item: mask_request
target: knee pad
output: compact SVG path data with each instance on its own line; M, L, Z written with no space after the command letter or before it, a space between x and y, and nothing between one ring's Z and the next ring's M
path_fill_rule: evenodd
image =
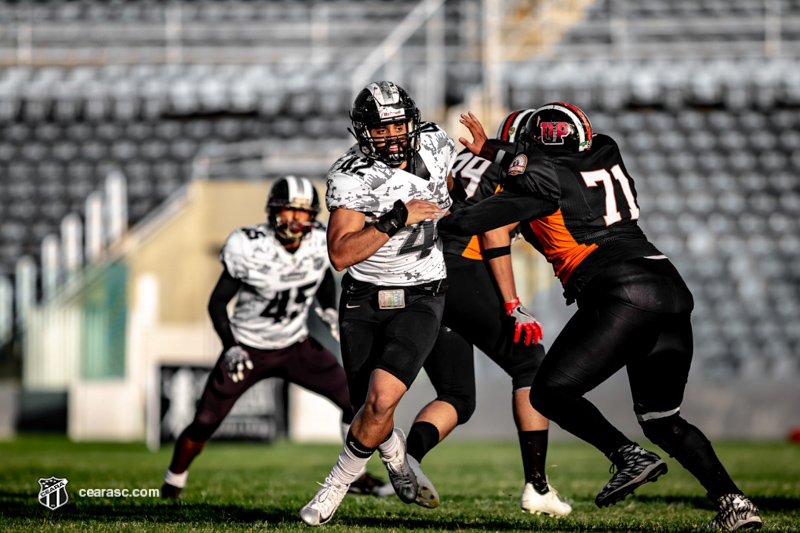
M512 387L514 391L532 386L533 381L544 357L544 350L536 350L530 355L541 355L541 357L525 357L515 361L514 365L507 369L508 374L512 377Z
M677 413L661 418L645 419L640 414L637 418L645 436L668 453L672 458L678 453L690 457L698 450L709 444L708 439L694 426L684 419Z
M436 398L439 401L445 402L453 406L457 414L458 420L458 424L461 425L465 423L470 419L474 412L476 407L476 400L474 395L464 394L456 394L451 393L447 394L441 395Z
M542 380L534 380L530 390L529 399L533 408L548 419L553 419L555 416L554 409L557 409L558 405L564 405L568 395L564 389Z
M204 442L210 439L210 438L222 422L217 415L210 411L202 411L197 413L192 423L188 426L184 432L187 437L193 441L198 442Z

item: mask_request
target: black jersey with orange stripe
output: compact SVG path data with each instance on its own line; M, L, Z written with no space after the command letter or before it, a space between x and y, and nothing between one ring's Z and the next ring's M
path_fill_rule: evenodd
M610 264L638 257L662 255L638 227L639 210L634 182L627 172L617 145L610 137L598 133L593 139L591 150L578 153L549 149L545 152L531 145L512 158L504 158L503 163L509 160L504 190L479 204L459 211L443 220L440 229L453 233L474 234L521 220L523 236L548 259L563 284L567 300L573 300L590 279Z
M504 169L497 164L473 154L465 148L459 154L451 170L453 178L453 185L450 193L453 203L449 211L453 212L474 205L492 196L501 189L505 173ZM480 244L477 235L457 235L444 230L439 230L443 241L445 253L457 255L470 259L481 260L482 256ZM514 144L491 139L491 143L499 148L506 150L513 150Z

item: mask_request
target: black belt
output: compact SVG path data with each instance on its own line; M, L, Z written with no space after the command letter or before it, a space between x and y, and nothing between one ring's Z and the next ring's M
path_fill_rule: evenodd
M358 300L370 298L372 296L383 290L403 290L406 296L417 296L422 295L433 296L446 292L448 285L446 279L441 279L417 285L407 286L389 286L377 285L367 282L360 281L355 279L347 273L343 276L342 283L342 289L349 299Z

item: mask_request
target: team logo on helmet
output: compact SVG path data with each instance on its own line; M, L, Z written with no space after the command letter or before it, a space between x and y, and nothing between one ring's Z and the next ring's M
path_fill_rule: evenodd
M544 147L556 147L578 152L591 149L592 140L592 129L590 121L583 111L573 105L562 102L553 102L538 108L530 118L526 126L527 134L530 138L529 140Z
M570 124L566 122L543 122L540 124L541 130L541 139L543 144L550 144L563 145L566 137L570 134Z
M527 163L527 158L524 154L520 154L513 160L508 170L508 175L516 175L524 173L526 169Z

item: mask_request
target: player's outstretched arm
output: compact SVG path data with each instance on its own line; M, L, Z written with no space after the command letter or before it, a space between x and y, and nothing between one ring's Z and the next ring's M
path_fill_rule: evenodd
M242 283L240 280L234 278L224 269L214 288L210 297L207 309L214 328L225 350L236 344L233 334L231 330L227 307L228 302L236 295Z
M524 331L526 346L532 342L537 345L543 335L541 325L535 318L532 313L522 306L516 292L510 252L511 239L509 234L517 224L511 224L506 226L492 230L481 235L484 258L488 261L490 269L499 287L507 314L515 320L514 342L518 342Z

